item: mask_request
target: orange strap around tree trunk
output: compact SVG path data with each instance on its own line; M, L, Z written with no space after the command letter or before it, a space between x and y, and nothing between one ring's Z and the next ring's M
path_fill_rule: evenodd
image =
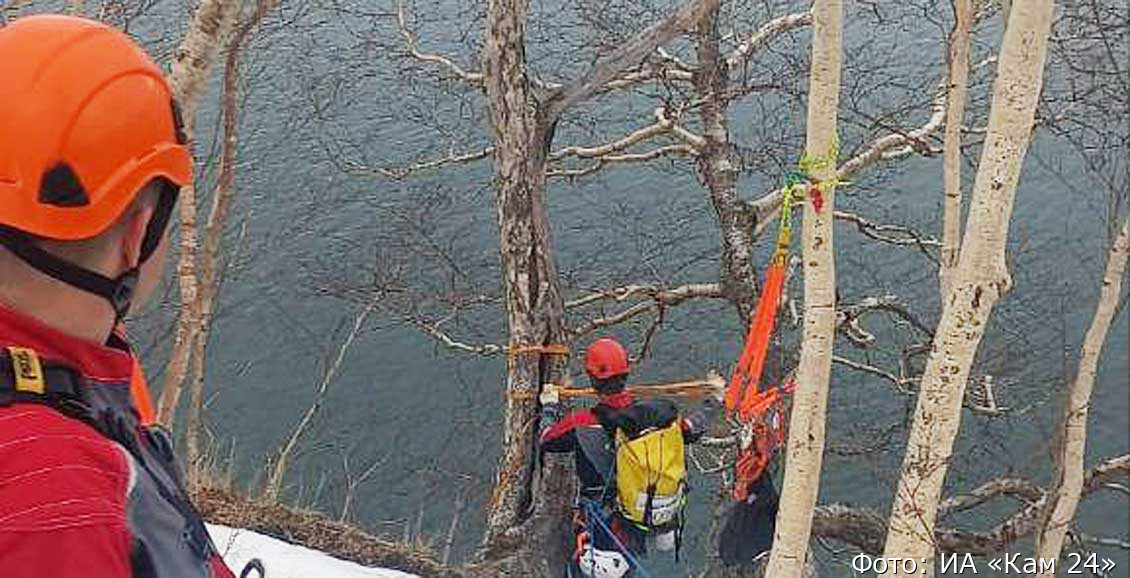
M530 345L511 345L506 348L508 355L515 356L525 354L561 355L566 356L570 354L570 350L569 346L561 344L551 344L547 345L535 344Z

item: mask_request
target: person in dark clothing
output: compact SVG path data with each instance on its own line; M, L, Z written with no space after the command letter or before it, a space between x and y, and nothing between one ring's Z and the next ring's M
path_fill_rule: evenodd
M605 338L596 340L586 351L585 368L598 398L596 406L565 415L556 390L547 387L540 397L542 407L540 448L542 452L573 453L579 484L579 498L600 504L603 508L611 535L597 527L593 535L580 538L590 540L594 548L614 557L623 545L632 557L645 553L646 532L616 512L615 450L614 435L617 427L631 431L634 422L645 422L651 415L677 411L670 401L636 401L625 386L630 372L627 354L623 347L613 339ZM712 399L709 399L703 410L690 417L678 417L685 443L695 443L705 432ZM583 576L611 577L624 576L628 573L604 572L591 568L580 568ZM578 523L578 531L583 531L586 524Z

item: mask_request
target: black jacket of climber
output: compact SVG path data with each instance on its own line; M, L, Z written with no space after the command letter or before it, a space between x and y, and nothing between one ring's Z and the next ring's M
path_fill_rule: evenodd
M605 490L613 485L613 479L608 479L613 470L615 455L613 440L614 425L618 420L621 425L636 420L643 421L649 418L648 414L674 407L670 402L638 401L626 390L602 396L595 407L564 415L559 403L543 405L540 444L542 451L557 453L573 452L575 458L577 474L582 495L596 498L606 494ZM708 406L691 416L680 418L684 439L688 443L694 443L706 432Z

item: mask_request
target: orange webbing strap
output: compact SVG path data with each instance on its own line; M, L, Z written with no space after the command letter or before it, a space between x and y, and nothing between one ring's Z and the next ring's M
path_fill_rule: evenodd
M732 491L733 498L737 501L741 502L747 499L751 485L762 475L767 468L772 454L768 447L767 436L756 430L761 428L755 428L754 443L740 451L735 467L735 479Z
M771 387L759 395L748 416L746 425L748 437L744 438L735 468L735 480L732 490L734 500L743 501L747 498L750 486L764 473L778 448L785 443L787 423L784 408L784 395L791 394L797 385L791 381L780 387Z
M747 336L744 349L730 381L725 400L725 406L728 416L740 407L743 418L749 416L749 407L755 403L759 391L758 387L763 369L775 323L777 311L784 284L785 268L783 260L775 259L768 272L766 282Z
M511 345L506 348L507 354L511 356L516 356L524 354L566 355L569 355L571 350L567 345L559 344L541 345L537 343L532 345Z
M747 421L761 417L768 409L780 400L780 394L776 388L770 388L763 392L756 392L752 399L747 399L748 405L743 405L740 411L740 415L743 420Z

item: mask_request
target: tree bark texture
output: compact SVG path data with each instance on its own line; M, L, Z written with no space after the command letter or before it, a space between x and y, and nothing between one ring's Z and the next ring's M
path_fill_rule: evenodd
M812 189L804 204L803 229L804 312L803 339L790 421L785 472L774 540L766 575L785 578L799 578L803 576L818 493L825 434L825 416L835 334L835 264L833 246L834 186L819 187L823 202L819 203ZM813 41L806 134L806 157L812 162L811 177L820 182L834 181L837 169L836 154L838 148L837 129L842 43L842 8L840 0L816 0L813 9Z
M553 252L550 225L545 204L547 156L556 120L571 106L585 100L621 72L637 65L660 45L693 28L703 13L715 7L719 0L693 0L596 61L584 75L552 92L540 89L530 78L525 55L525 30L528 0L493 0L488 3L486 34L482 54L483 81L494 140L494 179L501 263L511 354L508 359L507 396L503 428L503 449L495 486L488 508L484 545L487 558L499 558L512 551L533 552L549 563L555 552L544 547L557 531L567 526L568 481L561 479L562 466L552 461L544 476L547 484L535 502L532 490L538 414L537 396L542 384L560 382L565 359L528 350L531 346L563 344L568 335L564 323L564 306ZM514 571L530 571L529 556L520 556Z
M972 193L969 216L951 291L946 301L919 390L916 408L890 516L884 555L926 560L927 577L933 574L935 546L934 533L938 504L960 421L963 397L970 370L993 307L1011 284L1005 261L1005 244L1022 162L1029 144L1042 80L1052 9L1051 0L1033 0L1013 6L999 59L987 134Z
M1108 332L1118 308L1130 244L1130 220L1124 220L1108 254L1096 311L1083 343L1076 377L1068 392L1064 407L1057 459L1057 473L1043 521L1036 540L1035 557L1047 559L1059 558L1067 532L1074 518L1084 484L1084 463L1088 412L1099 360ZM1055 572L1042 572L1036 575L1051 578Z
M717 218L721 235L722 259L720 278L724 297L735 306L743 323L747 323L754 309L757 295L756 274L752 253L755 224L753 214L739 197L736 185L737 170L731 158L731 149L727 124L729 73L726 56L721 53L717 5L699 21L696 40L699 68L694 77L695 88L701 100L700 112L705 143L698 160L698 168Z
M939 276L942 301L946 300L950 288L953 271L957 264L960 245L962 206L961 160L961 129L968 90L969 59L973 13L972 0L954 0L955 24L949 39L949 80L947 90L943 161L944 165L944 196L943 229Z
M563 343L566 336L563 323L564 310L545 204L546 178L546 153L549 137L528 73L524 49L527 0L493 0L489 3L486 35L482 58L484 81L494 142L494 181L502 273L511 348ZM520 526L532 505L531 486L538 414L537 397L542 384L556 382L562 366L561 361L535 352L513 354L508 358L507 393L503 430L503 449L498 476L488 509L486 540L487 549L502 547L508 532Z
M167 427L171 427L183 384L188 372L190 359L199 321L198 284L196 269L197 235L197 205L194 185L182 187L179 197L180 236L177 274L181 305L179 309L173 348L167 366L158 409L157 421ZM169 81L184 118L186 134L191 146L194 141L194 124L195 114L217 52L234 24L241 4L238 0L202 0L195 12L187 32L176 52L169 77Z

